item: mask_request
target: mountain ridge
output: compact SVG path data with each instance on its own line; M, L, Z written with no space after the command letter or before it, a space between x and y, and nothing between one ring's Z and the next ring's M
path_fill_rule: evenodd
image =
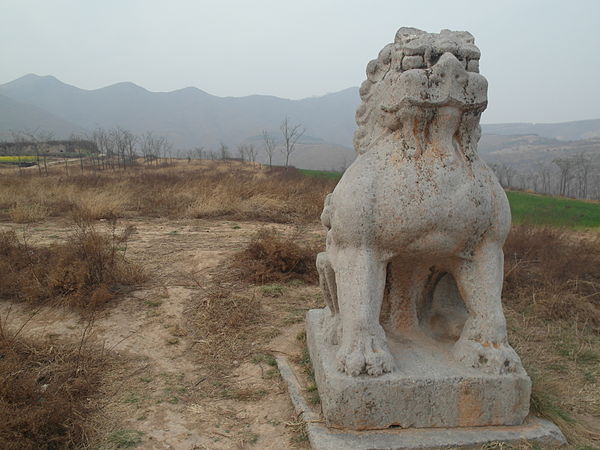
M327 168L344 166L354 158L352 139L355 128L354 113L360 101L357 87L351 87L332 93L295 100L268 95L257 94L240 97L219 97L192 86L165 92L154 92L127 80L100 88L87 90L63 82L51 75L29 74L0 86L0 138L9 138L11 130L15 131L38 128L53 131L57 138L66 138L71 133L85 133L99 127L106 128L123 127L138 135L149 131L168 138L176 151L184 151L199 146L214 150L222 143L229 146L233 155L236 145L254 141L265 130L275 135L279 135L279 125L286 116L293 123L301 123L306 129L306 136L315 140L306 139L303 145L311 145L310 155L300 146L292 161L300 167ZM535 147L546 145L557 148L559 144L551 140L576 141L600 137L600 118L588 120L545 124L525 123L482 124L483 138L479 146L482 155L524 145L525 140L514 137L536 135ZM577 143L567 148L577 148Z

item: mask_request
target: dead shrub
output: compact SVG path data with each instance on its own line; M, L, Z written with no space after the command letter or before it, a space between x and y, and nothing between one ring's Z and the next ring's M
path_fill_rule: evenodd
M93 398L97 395L101 381L100 375L105 368L105 358L98 352L92 351L81 344L71 345L32 343L0 332L0 448L8 450L81 448L87 445L91 430L86 420L94 409Z
M513 227L504 247L505 257L505 276L504 291L505 303L519 311L530 310L547 319L562 319L590 325L595 332L600 332L600 236L592 234L582 235L563 229L519 225Z
M48 217L49 213L47 206L36 202L26 203L27 204L18 203L9 209L9 215L12 221L16 223L32 223L41 221Z
M273 229L264 228L259 231L244 250L240 252L234 260L234 267L239 273L242 279L255 283L263 284L275 281L283 281L291 279L299 279L311 283L315 282L319 279L315 263L319 245L311 243L301 243L298 232L295 236L287 237Z
M230 366L234 359L242 359L253 351L253 330L257 329L264 319L260 301L255 297L248 297L235 294L233 287L226 287L218 285L198 298L194 308L194 318L196 338L196 349L208 371L217 372Z
M34 304L63 304L83 310L92 310L107 303L119 293L144 280L144 275L140 267L130 262L125 258L126 242L133 230L129 228L117 233L116 228L109 234L98 232L93 226L80 223L66 242L43 247L34 247L20 240L14 231L0 233L0 298L28 302Z

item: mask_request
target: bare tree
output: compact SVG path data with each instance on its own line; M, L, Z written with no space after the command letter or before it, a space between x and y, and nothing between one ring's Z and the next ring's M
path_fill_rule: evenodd
M306 131L304 127L300 124L293 125L289 123L288 117L286 117L279 127L281 131L284 145L281 151L285 157L285 167L287 168L289 164L289 159L291 155L294 151L296 147L297 142Z
M219 151L221 160L226 160L230 159L229 151L227 146L222 142L220 142Z
M117 154L123 169L126 169L127 165L133 165L135 158L135 149L137 140L137 136L136 136L128 130L123 129L117 126L110 134L116 148Z
M27 129L20 133L19 132L20 138L14 142L21 142L23 147L32 149L36 155L36 161L38 168L38 173L42 176L42 170L41 163L43 158L44 171L45 175L48 176L47 161L47 154L51 144L51 142L54 137L54 133L50 131L46 131L37 129L33 130ZM13 138L16 136L13 132Z
M154 137L151 131L147 131L141 138L140 150L145 163L150 163L153 161L154 153Z
M247 146L245 145L240 144L237 148L239 156L242 162L246 160L247 152Z
M253 165L256 161L257 153L257 148L255 148L253 144L248 144L246 150L246 154L248 161L252 163Z
M550 193L551 191L552 173L550 168L545 164L540 164L537 169L538 174L541 182L540 188L542 193Z
M171 153L172 146L165 136L155 137L151 131L147 131L142 137L140 146L142 154L146 163L152 164L153 161L158 166L161 156L167 158Z
M18 171L21 176L22 173L22 164L21 159L22 153L24 153L27 141L27 138L25 134L21 132L11 130L11 135L12 139L16 146L14 147L17 158L17 163Z
M242 161L247 161L253 164L256 160L257 152L253 144L241 144L237 146L239 156Z
M275 141L266 130L263 130L262 133L263 142L264 146L264 149L268 157L269 162L269 166L271 169L272 165L272 159L275 151L277 147L277 145Z
M528 171L525 179L525 183L528 183L530 187L531 185L531 190L534 192L540 192L540 181L541 177L539 173L534 170L529 170L531 171Z
M574 157L576 173L578 183L577 188L577 198L585 199L588 198L588 182L590 171L592 167L591 162L591 158L583 153L580 153Z
M504 174L506 182L506 187L509 188L514 187L513 182L514 179L517 174L517 172L515 168L511 166L507 165L504 168Z
M98 128L92 132L90 138L96 145L98 152L98 167L104 169L105 169L107 164L112 164L113 150L113 144L110 138L110 133L102 128Z
M168 161L168 165L173 163L173 145L168 141L166 137L161 137L162 148L164 157L164 159Z
M597 199L595 200L600 200L600 171L597 171L591 178L590 189L589 187L590 194L590 198Z
M81 143L84 139L83 137L75 133L71 133L69 140L70 142L68 146L71 151L77 153L80 164L80 169L83 174L84 171L84 160L82 152Z
M563 196L567 195L568 191L568 186L570 181L572 177L572 172L574 165L573 160L568 158L560 158L554 160L553 163L557 165L560 171L559 195Z
M138 140L138 137L128 130L122 130L122 135L121 139L123 140L125 149L126 156L130 165L134 165L136 156L136 148Z
M203 146L196 146L193 151L196 156L197 159L204 159L205 151Z

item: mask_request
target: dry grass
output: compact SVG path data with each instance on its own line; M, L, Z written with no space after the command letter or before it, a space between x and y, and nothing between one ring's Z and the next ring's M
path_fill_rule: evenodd
M85 335L79 344L37 343L29 342L14 335L9 335L0 326L0 448L7 450L83 448L89 443L90 435L94 433L89 424L88 419L95 408L93 399L98 395L102 371L106 369L106 359L102 353L87 348Z
M28 319L20 326L8 323L11 317L12 305L6 308L7 314L0 318L0 449L58 449L87 447L96 431L91 424L91 415L95 412L103 375L106 371L108 359L103 349L92 348L89 344L95 311L129 287L142 281L144 276L140 268L125 259L126 242L133 229L117 230L116 220L111 221L111 233L99 233L87 218L79 214L72 232L66 242L47 246L31 246L26 241L26 234L21 238L13 231L0 233L0 299L13 302L25 302L33 306L64 305L75 308L89 317L79 342L60 342L20 337L27 323L43 309L35 308Z
M87 172L83 174L67 176L58 168L53 168L47 177L39 176L36 171L25 171L20 175L14 171L3 173L0 179L0 218L24 223L41 220L48 216L67 216L74 210L84 211L92 219L131 216L186 218L226 218L238 220L258 220L279 223L315 221L320 215L325 195L333 189L336 181L306 177L294 169L266 169L234 162L206 161L194 161L190 163L178 162L168 167L136 167L123 171Z
M231 367L234 360L240 361L248 357L252 352L257 342L257 333L267 318L263 312L260 299L253 295L242 291L239 286L217 284L201 295L196 297L192 313L193 317L195 340L194 350L209 374L213 376L218 376Z
M520 355L533 382L532 411L557 423L574 448L589 449L600 446L600 236L593 233L578 233L564 229L550 229L515 225L505 246L505 271L504 300L511 342Z
M236 255L233 265L242 279L249 282L263 284L276 281L286 281L292 279L297 279L311 283L317 283L318 277L315 262L320 246L303 238L301 231L297 231L293 236L286 236L273 229L263 228L256 234L247 247Z
M195 338L194 351L199 363L205 370L205 395L249 401L253 395L265 395L261 393L249 394L239 390L228 376L234 368L242 362L251 360L279 332L277 328L301 321L307 308L316 306L312 298L292 293L283 295L301 285L312 292L316 288L303 282L316 283L318 277L315 265L316 245L306 243L306 234L301 229L285 234L274 229L262 228L250 240L246 247L234 256L231 264L223 266L212 272L214 284L208 288L197 283L202 290L195 298L190 311L193 317L191 323ZM253 285L269 283L274 281L282 283L263 286L259 288Z
M16 202L13 206L9 208L8 213L11 220L16 223L29 223L38 222L44 220L49 214L48 208L44 205L36 202L28 203L23 204L23 203Z
M113 222L112 233L100 233L90 223L80 220L67 242L43 247L35 247L28 244L13 231L0 233L0 299L28 302L35 305L46 304L61 304L89 312L108 302L124 290L143 281L144 275L140 267L131 263L125 258L126 242L133 230L129 228L117 233L116 222Z
M600 235L566 230L515 226L506 244L504 302L512 341L534 382L532 411L556 421L575 448L599 448L600 436ZM324 196L333 189L335 181L307 178L293 171L263 171L238 164L205 161L162 168L148 168L65 177L57 171L46 178L25 170L23 176L9 174L0 178L0 219L24 223L41 220L46 216L71 216L74 212L86 222L100 218L112 220L119 216L189 218L220 218L285 223L317 222ZM227 375L238 362L248 360L282 328L301 319L305 310L321 302L313 285L300 287L286 281L299 279L313 284L317 278L314 262L319 247L305 231L285 235L264 228L234 259L233 267L220 267L213 287L199 286L204 290L192 302L190 316L194 332L194 351L208 375L202 389L205 394L218 394L229 390ZM139 269L126 265L118 232L102 235L85 226L76 230L68 244L35 249L12 233L0 235L0 298L14 298L34 303L65 302L84 308L91 304L103 304L138 279ZM20 367L31 367L24 351L22 359L10 356ZM51 357L38 367L53 367ZM282 283L256 288L249 284ZM42 356L48 349L33 352Z
M507 305L519 310L526 310L546 320L564 320L570 322L576 321L582 328L588 328L595 333L600 334L600 234L579 235L567 229L549 228L521 225L513 227L505 246L505 278L504 293ZM532 297L536 297L536 301L532 303Z

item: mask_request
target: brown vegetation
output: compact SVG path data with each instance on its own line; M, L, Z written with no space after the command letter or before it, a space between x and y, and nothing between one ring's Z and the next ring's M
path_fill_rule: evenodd
M94 409L93 399L97 395L101 382L101 374L106 362L104 356L87 348L84 337L79 344L36 343L27 341L13 335L9 335L0 327L0 448L10 450L82 448L87 444L92 431L86 421L89 415Z
M279 223L308 222L316 220L320 214L325 195L333 189L335 181L305 177L294 169L263 169L233 161L225 163L216 161L193 161L189 163L180 162L168 167L138 166L124 170L87 172L77 175L66 176L59 166L51 169L49 177L40 176L34 171L23 171L20 175L14 171L4 173L0 179L0 219L9 219L19 223L34 222L49 217L66 217L74 211L82 211L93 219L116 217L223 218L239 220L256 220Z
M284 281L292 279L297 279L316 284L318 277L315 262L319 244L309 242L298 232L293 236L285 236L273 229L263 228L258 232L245 249L239 252L232 265L237 269L241 279L254 283L262 284L277 281Z
M81 221L67 242L43 247L34 247L21 240L14 231L0 233L0 299L4 299L29 302L36 305L43 304L63 304L89 312L113 299L118 293L129 286L139 284L145 277L140 267L127 261L125 257L126 242L133 229L127 228L118 234L114 223L111 234L102 234L91 225Z
M546 320L564 320L570 322L574 321L600 335L600 234L588 234L583 237L565 229L521 225L513 227L505 245L505 276L504 295L508 306L533 313ZM537 300L532 303L533 297Z
M203 364L209 373L220 375L224 369L230 368L234 359L243 360L252 352L258 330L265 320L260 299L253 295L230 286L217 285L203 295L199 296L193 312L196 341L195 349Z
M211 268L208 276L199 269L182 326L189 335L194 363L204 374L194 381L195 395L245 402L264 396L263 386L247 392L229 375L255 359L267 361L272 339L302 321L306 309L323 304L316 283L315 257L323 243L323 236L315 230L325 194L332 190L335 181L308 178L291 170L266 170L231 162L194 161L167 167L140 168L63 176L52 168L47 178L28 171L0 178L0 219L23 223L42 220L47 216L78 217L78 225L66 243L40 247L27 243L27 234L4 233L0 235L0 298L12 298L37 304L67 303L83 310L106 302L140 280L140 268L127 263L124 255L130 230L116 232L115 217L167 217L175 219L212 218L302 224L295 232L287 225L274 225L249 236L261 224L241 223L214 222L219 233L205 233L213 241L203 240L203 245L220 256L202 267ZM574 446L591 449L598 446L600 398L600 234L530 226L514 226L505 246L505 280L503 296L511 343L516 348L533 380L532 410L557 422ZM71 420L68 411L86 418L87 411L72 403L67 412L37 412L41 388L48 383L39 373L59 373L52 379L81 390L51 391L64 396L46 404L50 406L92 396L97 382L92 369L76 370L88 356L80 355L72 348L14 340L10 347L1 340L0 357L0 380L13 380L0 387L0 418L10 417L9 425L0 424L0 448L10 448L5 441L23 442L20 448L46 448L15 433L32 426L29 417L35 417L35 435L58 444L54 448L80 445L86 434L84 421ZM7 406L3 396L15 394L19 382L30 395ZM94 219L106 219L112 231L104 235L90 225ZM157 314L163 306L148 296L149 314ZM208 222L175 221L178 230ZM168 233L160 222L155 243ZM202 239L197 231L184 245ZM163 255L174 251L166 239ZM263 382L276 385L265 371ZM83 376L88 385L78 388ZM184 231L168 239L181 239ZM60 361L76 365L56 366ZM22 418L13 411L24 410ZM18 405L29 403L31 410ZM140 245L139 252L150 252ZM233 252L241 242L242 250Z
M101 385L101 374L106 368L107 359L105 353L89 347L88 341L92 328L94 311L114 298L127 287L143 281L144 275L139 267L127 261L124 254L131 227L117 233L116 220L112 220L112 233L99 233L87 219L80 216L75 220L77 224L67 242L45 246L30 245L13 231L0 233L0 300L27 302L34 305L64 305L72 307L90 316L79 342L56 342L26 339L19 335L27 321L21 327L9 323L11 308L0 322L0 449L46 449L81 448L87 445L91 434L88 418L95 409L93 400ZM31 318L41 311L36 308Z
M600 236L596 233L579 233L564 229L554 229L529 226L514 226L505 246L505 281L503 295L511 342L522 358L527 371L533 380L532 411L553 421L561 428L574 448L596 448L600 439L600 390L597 386L600 382Z

